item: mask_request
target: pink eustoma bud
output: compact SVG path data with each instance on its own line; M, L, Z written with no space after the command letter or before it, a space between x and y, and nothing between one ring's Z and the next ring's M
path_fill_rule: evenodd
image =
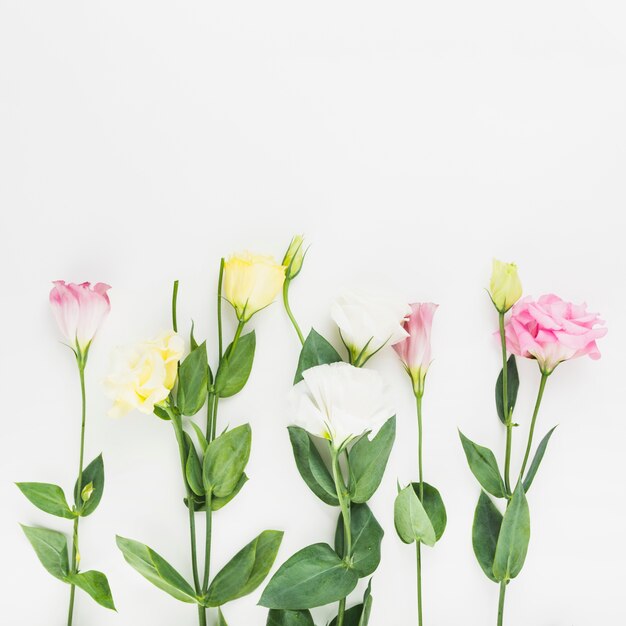
M50 293L50 301L55 319L62 333L71 346L80 354L86 354L90 344L104 319L110 311L110 302L107 292L111 287L103 283L98 283L93 286L88 282L77 284L60 281L53 281L54 286Z
M565 301L553 294L542 295L538 300L533 300L529 297L519 301L513 308L505 328L507 348L509 352L522 357L536 359L543 374L550 374L561 362L588 354L593 359L600 359L600 353L595 341L607 334L607 329L601 326L605 323L597 314L588 312L585 304L578 305Z
M411 308L411 314L404 323L404 328L409 336L393 346L399 356L412 379L415 393L419 395L423 393L425 377L432 359L431 344L431 334L434 315L439 305L432 303L412 303Z

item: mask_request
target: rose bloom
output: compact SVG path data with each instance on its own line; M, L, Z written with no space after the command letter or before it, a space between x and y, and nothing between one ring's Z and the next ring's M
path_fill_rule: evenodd
M272 257L259 255L247 252L231 256L224 264L224 297L234 307L238 319L243 322L248 321L255 313L271 304L281 289L285 279L285 267L275 261Z
M507 350L516 355L537 360L542 372L549 375L562 361L587 355L594 359L600 359L600 353L595 341L607 334L607 329L602 327L604 323L597 314L588 312L585 304L578 305L565 301L553 294L546 294L535 301L528 297L518 302L513 308L505 327Z
M387 419L393 415L394 411L389 401L388 392L381 376L374 370L358 368L346 363L339 362L313 367L303 372L303 380L294 387L295 407L295 423L314 435L330 440L336 449L350 440L368 431L376 433Z
M176 381L178 364L184 352L184 340L171 330L161 334L155 339L117 350L114 354L114 361L112 371L105 381L105 387L109 396L115 401L108 414L114 417L120 417L135 409L146 414L153 413L155 405L161 405L167 398Z
M433 303L415 303L411 305L411 314L403 325L409 336L399 343L392 345L402 361L413 382L415 393L422 393L426 375L432 359L431 340L431 335L433 319L438 306Z
M355 290L347 292L335 301L331 308L331 317L339 328L342 339L350 353L352 363L361 365L371 356L388 343L394 344L406 338L408 334L403 325L405 320L411 313L411 306L401 298Z
M59 280L53 282L54 286L50 293L50 302L55 319L64 337L77 352L85 355L97 331L110 310L110 302L107 292L111 287L103 283L97 283L92 287L89 282L75 284Z

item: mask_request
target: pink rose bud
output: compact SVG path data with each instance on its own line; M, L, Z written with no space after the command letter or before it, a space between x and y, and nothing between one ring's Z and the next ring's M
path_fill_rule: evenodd
M595 341L607 334L607 328L599 327L605 323L597 314L588 312L585 304L578 305L564 301L552 293L540 297L537 301L527 298L522 299L513 307L505 328L507 350L516 355L537 360L543 374L549 374L562 362L570 359L588 355L593 359L600 359L600 353Z
M409 336L393 346L403 363L413 382L414 390L417 395L423 395L425 377L431 362L431 332L434 315L438 305L431 303L415 303L411 305L411 313L403 326Z
M71 347L75 348L79 355L85 355L98 329L110 310L110 301L106 292L111 288L108 284L98 283L93 286L88 282L77 284L60 281L54 281L54 286L50 293L50 301L54 316L61 331Z

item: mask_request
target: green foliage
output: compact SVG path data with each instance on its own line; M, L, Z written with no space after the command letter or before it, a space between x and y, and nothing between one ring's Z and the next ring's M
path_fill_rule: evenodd
M367 576L373 573L379 565L381 556L381 547L384 531L366 504L358 504L351 507L350 524L352 539L352 552L351 567L360 578ZM340 513L335 534L335 550L339 556L344 554L344 532L342 515Z
M233 396L243 389L249 377L253 365L256 342L255 332L253 330L251 333L241 336L238 341L233 352L233 343L228 347L220 364L216 375L215 384L215 393L221 398Z
M363 436L354 444L349 453L350 479L350 496L352 501L356 503L363 503L369 500L380 485L395 438L396 428L396 420L395 416L388 419L373 439L370 441L367 436Z
M290 439L297 468L304 481L314 494L327 504L338 507L339 503L337 497L334 482L330 472L317 449L311 436L302 428L291 425L288 429Z
M312 328L304 343L300 354L297 368L294 380L294 385L303 379L302 373L308 369L323 364L329 364L342 361L342 358L332 345L321 335Z
M461 440L470 469L482 487L488 492L497 497L501 498L505 497L506 492L505 487L495 456L491 450L473 442L466 437L459 431Z
M104 607L112 610L116 610L108 581L105 575L98 571L91 570L86 572L69 574L65 581L75 585L87 593L99 604Z
M497 543L494 560L493 573L497 581L507 581L516 577L522 569L527 553L530 537L530 519L529 508L522 484L519 482L504 516Z
M146 545L136 541L117 536L116 541L126 561L139 573L156 586L180 601L188 603L195 603L199 601L193 588L167 561Z
M408 485L398 493L394 506L394 521L396 530L398 535L403 542L409 544L415 541L419 541L429 546L433 546L436 542L436 535L431 521L424 507L415 492L412 485Z
M75 515L70 508L68 504L63 490L57 485L47 483L27 482L15 483L29 501L41 510L52 515L68 519L74 519Z
M209 371L205 341L192 351L180 364L178 375L178 384L176 400L178 408L182 415L191 416L196 414L202 407L206 400L209 381Z
M105 478L102 454L100 454L83 470L81 484L81 489L90 483L92 484L93 490L88 500L84 503L78 488L78 480L74 488L74 498L76 507L81 516L85 517L93 513L96 509L101 501L104 490Z
M544 456L547 446L552 435L557 426L555 426L547 433L541 441L537 449L526 476L523 482L524 491L527 493L530 488Z
M208 445L203 464L203 481L206 492L210 492L218 497L225 497L229 495L235 490L241 479L250 456L251 444L251 429L249 424L244 424L226 432L216 438Z
M424 482L423 487L423 497L422 504L431 522L435 532L435 536L437 541L441 538L445 530L447 523L447 513L441 496L438 490L430 484ZM413 490L419 499L419 483L412 483Z
M357 574L345 564L328 544L318 543L302 549L287 560L274 575L262 594L259 604L268 608L299 610L325 605L339 600L347 596L354 588L359 580Z
M493 573L493 568L496 549L502 523L503 516L487 494L482 489L475 511L472 530L472 542L474 552L480 566L487 577L494 582L498 582Z
M315 626L311 615L308 610L293 610L271 609L269 612L266 626Z
M242 597L254 591L266 577L274 562L284 534L279 531L268 530L263 532L234 556L224 568L217 574L209 587L203 604L210 607L216 607L238 598Z
M519 388L519 378L515 356L511 355L507 362L507 383L508 415L512 414L515 406ZM505 413L503 405L503 370L501 370L496 383L495 392L495 397L497 412L502 423L506 424L508 416Z
M61 580L65 581L69 573L69 563L66 537L61 533L53 530L42 528L22 525L21 527L32 546L37 556L44 567L52 576Z

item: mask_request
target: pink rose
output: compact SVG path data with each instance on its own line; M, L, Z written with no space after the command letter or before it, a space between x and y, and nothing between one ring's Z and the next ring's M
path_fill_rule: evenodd
M432 359L431 354L431 332L434 315L438 305L431 303L412 303L411 308L411 314L402 326L409 336L393 346L406 368L413 381L415 392L419 394L423 393L424 381Z
M54 286L50 293L50 301L55 318L62 333L69 343L81 354L85 354L98 329L110 310L110 303L107 292L110 286L103 283L98 283L93 286L88 282L77 284L60 281L54 281Z
M605 323L597 314L587 312L585 304L579 305L564 301L556 295L546 294L535 301L528 297L521 300L513 307L505 328L506 340L508 351L519 356L536 359L543 373L550 374L558 364L566 360L586 355L595 360L601 357L595 341L607 334L607 328L597 327Z

